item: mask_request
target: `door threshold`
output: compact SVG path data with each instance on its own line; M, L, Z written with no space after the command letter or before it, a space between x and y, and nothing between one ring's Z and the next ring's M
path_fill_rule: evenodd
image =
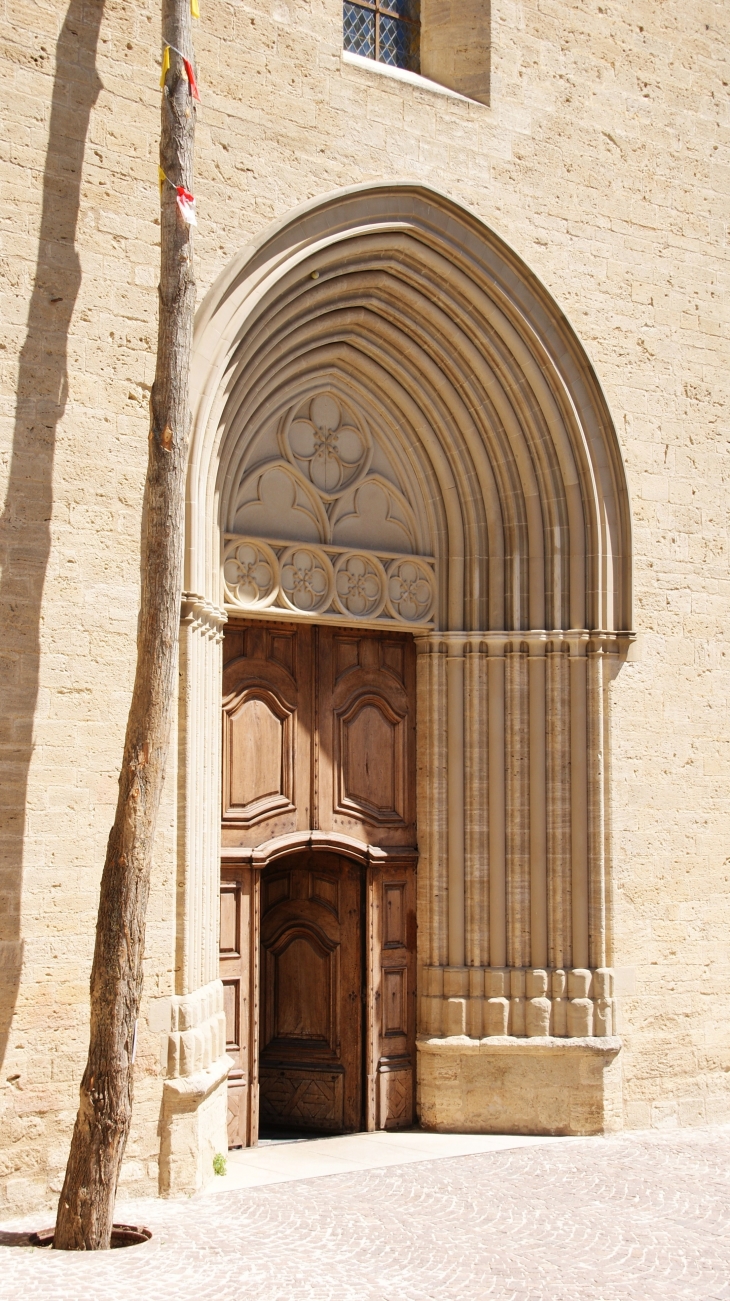
M540 1144L562 1144L580 1141L573 1137L507 1135L449 1134L407 1129L408 1130L364 1132L322 1137L301 1137L280 1141L265 1140L256 1147L228 1151L228 1174L215 1178L200 1195L207 1195L274 1184L428 1161L475 1155Z

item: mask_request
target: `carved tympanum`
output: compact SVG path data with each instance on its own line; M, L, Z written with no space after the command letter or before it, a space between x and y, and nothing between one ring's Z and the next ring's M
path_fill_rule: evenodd
M238 484L231 502L223 559L224 597L229 608L247 610L270 608L325 619L414 625L431 623L435 594L435 571L433 557L416 555L429 535L429 525L410 471L392 460L392 445L352 401L330 388L326 387L292 403L283 415L272 416L251 437L238 471Z

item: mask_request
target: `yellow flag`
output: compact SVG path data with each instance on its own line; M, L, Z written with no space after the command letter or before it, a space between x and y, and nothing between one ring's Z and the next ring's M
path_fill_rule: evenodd
M190 0L190 4L191 14L193 18L200 19L200 13L198 0Z
M158 166L158 178L159 182L160 198L162 197L163 186L167 178L161 166Z
M170 46L165 46L162 63L160 82L160 86L164 88L166 75L170 67Z

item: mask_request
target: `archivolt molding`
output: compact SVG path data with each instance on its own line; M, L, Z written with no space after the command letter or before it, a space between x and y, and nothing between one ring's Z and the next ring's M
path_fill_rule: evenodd
M233 532L231 515L243 461L256 462L258 441L273 437L279 458L327 495L366 472L368 435L389 460L387 474L418 517L423 535L417 551L436 558L439 594L436 625L449 630L579 628L626 631L631 628L629 512L619 451L605 402L583 349L548 294L512 252L472 215L430 190L408 185L355 188L299 211L228 267L201 307L196 328L195 425L190 474L188 585L222 602L219 529ZM316 429L323 429L320 406L339 403L340 456L331 456Z
M604 759L606 663L621 656L631 633L631 535L628 496L615 430L589 360L560 309L518 257L477 218L436 192L411 184L353 188L299 209L226 268L197 313L193 375L193 430L188 483L186 586L211 607L263 615L411 626L418 634L419 932L424 1028L438 1034L453 1026L543 1027L600 1025L609 1034L610 973ZM192 883L207 872L211 902L190 904L209 918L217 890L216 799L187 846ZM197 690L197 732L215 745L220 676ZM213 980L215 955L207 948L190 980ZM565 1010L563 984L601 1004ZM187 805L200 800L195 764L187 773ZM538 1001L529 1014L520 1012L523 983ZM212 657L189 678L212 673Z

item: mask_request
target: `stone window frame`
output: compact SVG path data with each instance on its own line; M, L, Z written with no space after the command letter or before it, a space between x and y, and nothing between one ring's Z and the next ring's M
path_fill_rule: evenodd
M425 89L446 91L487 106L491 104L491 0L414 0L412 22L418 22L418 45L417 58L412 58L409 67L399 67L378 59L377 55L365 56L343 46L343 62L355 64L361 68L418 85ZM355 5L387 14L384 0L351 0ZM393 17L396 5L392 4L389 16Z

